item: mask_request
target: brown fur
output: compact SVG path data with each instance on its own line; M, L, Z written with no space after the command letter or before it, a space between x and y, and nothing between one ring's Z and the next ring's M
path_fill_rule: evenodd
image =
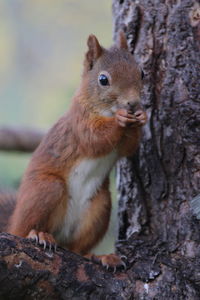
M13 212L16 204L16 195L14 192L10 191L0 190L0 232L6 231L6 227L10 216Z
M81 85L74 98L70 109L50 130L33 155L22 181L18 194L16 207L12 215L7 229L10 233L24 237L33 229L55 235L63 223L65 211L68 205L68 189L67 182L71 169L85 158L97 158L108 154L115 148L118 152L119 157L131 155L139 144L141 128L145 121L145 113L141 112L141 120L128 112L130 103L139 103L142 84L140 71L131 55L125 46L125 37L120 36L120 46L111 48L107 50L101 47L95 36L91 35L88 39L88 51L85 56L84 67ZM82 217L81 229L75 238L69 242L61 245L84 255L94 247L103 236L107 229L109 221L111 204L107 178L96 195L91 199L91 203L88 209ZM109 87L101 87L98 82L98 76L101 71L108 71L111 81ZM118 110L110 117L101 114L110 109L115 104Z

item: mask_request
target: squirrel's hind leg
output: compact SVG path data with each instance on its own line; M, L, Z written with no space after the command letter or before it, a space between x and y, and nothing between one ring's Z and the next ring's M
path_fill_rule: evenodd
M90 201L90 205L82 218L81 226L75 237L74 236L73 240L65 246L70 250L81 255L85 255L91 251L103 237L106 232L108 228L110 216L111 206L111 198L108 186L109 186L109 179L107 178L104 182L102 186L99 190L93 197Z

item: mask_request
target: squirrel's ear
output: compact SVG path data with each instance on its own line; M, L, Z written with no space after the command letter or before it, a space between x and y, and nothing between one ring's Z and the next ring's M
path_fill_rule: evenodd
M87 42L88 48L88 52L86 53L85 64L86 65L88 66L88 69L92 69L93 65L95 62L101 55L103 51L103 49L100 45L97 38L96 39L95 35L89 35Z
M128 50L128 46L127 41L125 34L121 29L118 34L118 38L117 43L118 48L123 49L124 49Z

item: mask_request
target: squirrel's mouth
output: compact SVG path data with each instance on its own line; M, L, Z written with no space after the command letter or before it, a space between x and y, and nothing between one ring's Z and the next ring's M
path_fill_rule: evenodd
M110 117L114 116L114 115L116 112L118 108L118 106L116 105L114 105L106 109L104 109L100 111L100 115L108 117Z
M113 114L115 114L118 108L117 105L113 105L110 109Z
M138 102L129 102L122 104L120 104L116 107L119 109L125 109L129 111L130 113L134 113L138 110L141 109L141 103L137 101Z

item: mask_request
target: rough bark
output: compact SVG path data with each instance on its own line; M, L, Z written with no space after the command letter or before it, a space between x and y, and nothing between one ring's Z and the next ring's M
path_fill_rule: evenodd
M0 128L0 150L7 151L15 151L26 152L30 152L34 151L39 144L44 134L45 133L40 130L34 130L29 128L3 127L4 128Z
M107 270L103 269L103 267L75 254L63 249L58 248L56 253L45 251L40 247L28 240L2 233L0 236L0 300L9 299L9 300L26 299L46 299L50 300L55 299L73 299L77 300L88 299L114 299L119 300L126 299L127 289L130 285L128 277L125 273L119 272L114 274Z
M200 39L200 1L183 0L163 1L153 0L123 1L113 0L113 7L115 22L115 33L122 28L126 33L129 43L130 50L135 56L145 73L143 104L148 113L148 123L144 129L143 140L137 155L132 159L123 159L118 165L119 209L119 240L126 241L117 243L118 250L126 254L132 262L129 274L133 284L132 295L135 299L200 299L199 273L200 269L200 224L191 213L190 204L191 199L199 193L200 183L200 155L199 151L200 141ZM139 258L135 254L135 250L140 247ZM140 270L136 281L134 274Z

